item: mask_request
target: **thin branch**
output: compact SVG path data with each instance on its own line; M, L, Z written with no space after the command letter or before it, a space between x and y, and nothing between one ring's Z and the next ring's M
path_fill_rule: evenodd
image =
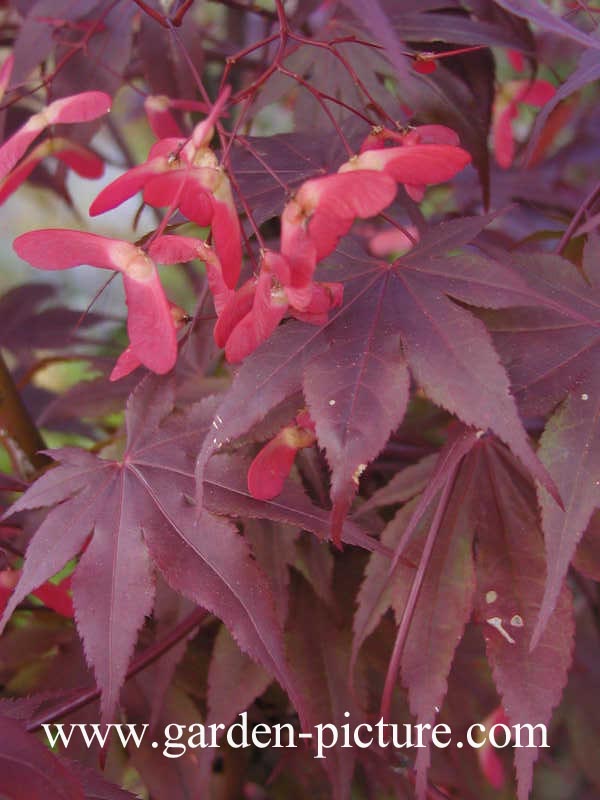
M149 6L142 0L133 0L134 3L147 15L158 23L158 24L167 29L169 28L169 23L168 18L158 12Z
M23 98L34 94L41 89L49 86L57 75L62 69L77 53L86 48L88 43L95 33L100 33L103 29L104 25L104 21L114 8L119 4L120 0L113 0L103 11L99 18L93 21L85 34L80 41L73 44L71 48L58 62L50 74L40 81L32 88L25 92L20 92L0 106L0 111L13 105Z

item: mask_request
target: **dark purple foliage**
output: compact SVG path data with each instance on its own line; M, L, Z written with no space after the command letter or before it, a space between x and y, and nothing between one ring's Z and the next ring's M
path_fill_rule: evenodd
M4 61L0 66L0 194L41 186L44 204L63 203L78 232L30 231L23 212L15 249L39 269L61 271L51 283L6 280L0 302L0 492L0 797L12 800L160 800L266 798L532 800L594 798L600 793L598 704L600 700L600 189L598 165L600 15L593 3L533 0L310 0L306 2L12 0L0 9ZM297 747L231 747L218 727L218 745L167 758L161 751L167 725L186 731L238 722L242 713L254 725L292 729ZM122 273L128 317L70 308L62 271L77 265L83 276L89 265ZM425 728L422 749L335 745L315 759L317 724L353 735L381 720ZM46 745L42 725L58 723L104 726L115 722L151 727L141 744ZM487 734L492 723L547 727L549 746L463 747L470 725ZM102 163L113 168L100 208L120 208L119 232L88 218L81 183ZM441 722L452 729L452 745L437 748L430 729Z

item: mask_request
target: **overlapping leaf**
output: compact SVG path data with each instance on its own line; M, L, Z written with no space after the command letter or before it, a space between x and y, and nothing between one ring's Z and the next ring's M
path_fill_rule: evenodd
M488 657L503 705L511 724L547 725L553 709L559 702L571 661L574 627L569 591L564 587L535 650L530 651L530 639L544 596L545 574L544 557L533 486L520 472L519 464L504 449L486 442L473 454L476 461L479 523L477 556L478 612L483 623ZM523 746L514 749L519 800L527 800L532 783L532 771L538 752L536 748Z
M26 722L51 700L50 693L14 701L0 700L0 795L7 800L83 800L133 800L133 795L104 780L101 775L77 763L57 758L31 733L26 730Z
M300 668L305 693L309 700L311 716L316 723L341 725L347 723L353 728L363 719L360 702L364 700L360 688L353 696L347 682L347 661L349 646L348 631L340 626L313 592L305 581L296 581L293 588L290 633L288 640L288 650L290 657ZM321 761L331 784L331 797L335 800L347 800L350 795L350 790L358 748L343 748L339 746L325 751L327 757Z
M193 492L191 460L207 424L207 409L200 405L187 414L172 413L173 397L169 383L148 380L130 398L127 416L127 445L120 460L101 459L86 452L66 449L54 454L62 463L39 479L14 507L13 511L54 505L29 545L22 575L4 615L5 621L27 593L63 567L66 562L84 550L74 576L73 585L76 621L102 693L103 719L112 717L140 625L153 606L153 561L171 586L222 618L242 648L263 665L288 691L301 711L302 706L284 658L281 635L268 582L251 557L248 546L227 521L205 514L199 520L189 498Z
M221 455L212 460L207 469L204 480L204 501L208 510L216 514L226 514L235 517L268 519L275 522L291 524L313 533L321 540L328 539L330 532L329 513L312 503L300 487L289 481L277 497L269 501L258 500L252 497L248 489L246 476L250 464L249 460L238 456ZM383 550L378 540L368 535L357 524L346 520L342 533L342 540L347 543L356 545L368 550Z
M540 497L544 534L546 545L548 575L539 619L533 635L532 646L537 644L558 600L567 571L578 544L591 518L593 511L600 506L600 381L597 369L582 385L583 391L571 394L549 421L541 440L540 457L554 478L565 501L565 510L560 509L540 490Z
M482 323L453 301L496 308L538 303L538 296L517 273L494 259L468 254L447 257L443 254L471 240L485 224L488 218L466 219L433 228L414 250L392 264L369 257L358 244L348 241L329 260L329 268L321 274L345 283L343 306L320 328L294 323L284 324L266 344L246 360L213 420L213 430L205 441L197 463L197 480L203 480L205 466L211 454L225 443L249 430L267 411L302 388L332 471L335 530L339 526L361 470L383 447L390 433L401 421L406 407L408 386L404 361L430 399L452 412L469 425L493 430L546 486L554 490L529 445L510 392L508 380Z
M466 432L456 440L464 443L461 466L440 455L440 480L446 473L447 489L425 507L416 498L400 510L383 535L383 542L391 546L404 541L403 557L392 577L384 560L377 554L372 555L361 590L355 624L355 650L375 627L387 607L393 607L401 627L406 614L412 614L399 662L403 684L408 688L411 709L420 721L434 722L433 708L441 706L454 651L474 607L482 624L494 678L511 723L546 725L562 694L571 660L573 624L569 595L565 590L537 649L530 653L529 641L542 601L544 589L544 553L533 484L517 460L493 437L478 438ZM515 750L520 799L528 796L536 753L535 747ZM419 797L425 792L424 775L429 761L426 751L417 755ZM409 608L410 587L417 578L422 581L414 610ZM432 550L427 549L428 533L437 524ZM408 529L413 531L412 541L406 543Z
M89 328L109 320L100 314L90 313L82 317L81 312L61 307L48 307L49 302L56 300L56 288L49 284L33 283L17 287L6 293L0 299L0 341L3 347L24 356L35 349L64 349L76 343L84 343L83 332Z
M600 503L600 466L598 462L600 390L597 367L600 363L600 241L593 235L584 248L583 277L572 263L555 256L537 254L535 258L521 257L517 259L528 282L547 298L548 308L537 310L513 310L490 316L489 322L496 343L512 377L517 397L526 413L545 413L564 400L547 425L542 441L540 456L558 486L565 508L556 507L544 492L540 493L548 567L547 583L540 618L534 632L533 644L537 643L558 598L569 564L593 511Z
M590 48L600 49L600 40L580 30L557 14L553 13L541 0L493 0L497 4L511 13L519 17L524 18L533 23L540 29L568 39Z
M0 794L8 800L19 800L25 796L33 800L84 800L84 794L80 784L59 761L16 720L8 717L0 717Z
M567 98L585 86L600 78L600 51L596 49L590 49L583 52L577 67L569 77L557 90L554 96L542 109L536 120L530 136L530 141L528 147L528 153L532 152L538 140L542 130L551 113L561 101Z
M544 414L550 410L595 369L599 359L600 301L598 290L600 279L600 261L593 255L599 245L593 241L586 248L587 256L584 267L584 278L572 263L556 255L511 253L511 262L536 293L545 306L538 309L516 309L485 315L486 322L493 335L493 340L509 372L515 396L525 414Z
M258 696L265 691L271 682L271 677L257 664L251 661L237 646L226 628L222 626L218 632L213 650L208 676L208 690L207 697L208 711L205 723L207 728L211 725L222 725L226 727L236 720L237 715L246 710ZM218 751L206 749L199 754L201 780L209 786L210 767ZM232 687L237 687L238 691L232 693Z
M304 181L336 170L348 158L341 139L328 133L317 133L310 137L298 133L282 134L266 137L238 137L238 145L231 151L230 164L239 186L257 224L280 214L284 206L287 195L297 189ZM363 137L368 129L363 125Z
M445 695L453 654L471 614L475 584L472 544L476 526L476 479L472 468L459 468L462 458L477 441L472 431L460 431L440 455L434 475L447 487L440 492L425 493L402 508L382 534L383 543L393 548L402 547L402 558L391 575L388 562L377 555L371 557L360 592L354 626L353 663L360 647L388 607L393 608L400 628L408 628L399 662L403 685L408 689L410 709L419 723L433 725ZM417 755L417 797L424 797L430 753L427 747ZM415 590L419 593L413 606L413 594ZM430 535L436 536L431 547Z
M368 30L376 41L382 44L390 61L399 77L404 77L408 70L407 60L403 52L401 42L394 32L392 24L383 4L376 0L372 2L364 0L345 0L345 3Z

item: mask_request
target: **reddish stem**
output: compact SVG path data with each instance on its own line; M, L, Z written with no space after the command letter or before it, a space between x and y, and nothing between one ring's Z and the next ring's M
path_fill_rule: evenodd
M332 113L325 104L323 94L312 86L304 79L299 75L278 64L277 70L282 74L291 78L301 85L314 96L325 114L326 114L341 140L347 152L349 157L353 157L354 153L348 141Z
M104 21L109 14L118 4L121 0L113 0L104 10L100 17L91 24L88 30L79 42L75 43L70 51L65 54L58 62L53 71L31 89L26 92L21 92L14 97L9 101L0 106L0 111L13 105L21 99L31 95L43 88L49 85L60 71L76 53L85 48L87 44L94 34L100 32L104 29Z
M132 0L145 14L153 19L164 28L168 29L169 27L168 21L167 17L161 14L149 6L142 0Z
M182 25L184 18L186 14L193 4L194 0L185 0L172 19L172 24L178 27Z

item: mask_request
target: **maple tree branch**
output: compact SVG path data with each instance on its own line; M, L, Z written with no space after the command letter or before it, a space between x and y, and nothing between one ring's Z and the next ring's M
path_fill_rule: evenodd
M178 27L182 25L185 16L193 4L194 0L184 0L184 1L172 19L172 24Z
M244 98L249 97L254 98L259 88L266 82L282 63L288 41L291 33L288 24L283 4L281 0L275 0L276 9L279 26L279 30L276 35L279 41L277 52L272 62L263 73L251 85L241 92L232 97L232 102L234 103Z
M46 445L38 429L24 404L2 355L0 353L0 426L12 440L16 442L33 467L41 469L52 462L45 454L38 452L45 449Z
M185 16L193 4L194 0L185 0L172 18L164 15L152 8L143 0L132 0L144 13L150 17L165 29L171 29L172 26L179 27L182 25Z
M369 43L358 41L353 37L348 38L346 37L326 42L310 39L295 33L290 33L289 37L298 43L307 46L314 47L318 49L324 49L331 53L344 67L359 90L363 93L374 110L378 113L380 117L395 125L396 121L392 119L371 94L350 63L336 48L334 45L338 43L342 43L347 41L364 45Z
M180 622L165 636L154 643L133 660L125 676L126 681L153 663L190 634L207 616L208 612L202 608L196 608ZM87 705L100 697L101 691L97 687L83 691L77 698L65 702L28 723L27 732L36 732L45 724L51 723Z
M166 17L155 10L149 6L142 0L133 0L134 3L148 16L154 20L163 27L167 29L169 28L169 24Z
M79 52L86 49L88 43L93 36L103 30L104 20L118 4L121 0L113 0L103 11L99 18L91 22L90 26L80 41L73 43L70 50L61 57L59 61L55 64L54 69L32 88L25 92L19 92L7 102L0 105L0 111L13 105L23 98L34 94L41 89L50 85L56 76L71 59Z

